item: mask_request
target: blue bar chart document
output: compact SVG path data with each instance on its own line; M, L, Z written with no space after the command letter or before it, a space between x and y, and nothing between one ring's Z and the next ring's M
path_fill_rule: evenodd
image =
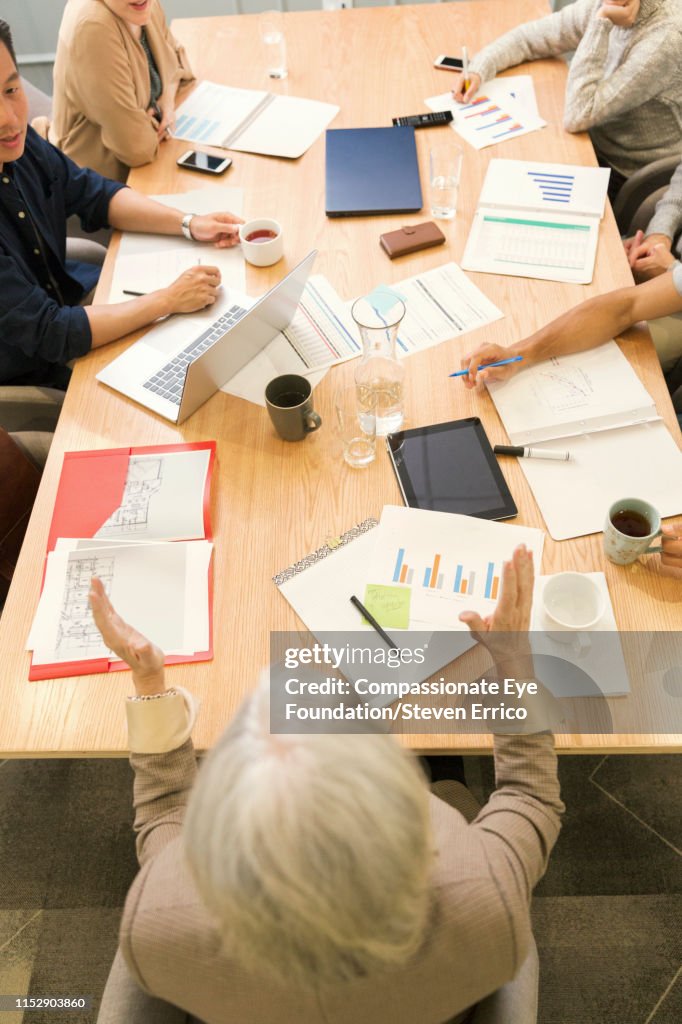
M600 219L603 215L609 178L609 169L495 159L490 162L462 262L464 269L493 273L578 283L589 283L593 275Z

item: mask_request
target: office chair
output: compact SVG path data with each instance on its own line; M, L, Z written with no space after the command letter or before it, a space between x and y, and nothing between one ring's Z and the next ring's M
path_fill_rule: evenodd
M0 497L0 609L6 597L21 547L40 479L40 472L21 443L25 435L13 436L0 427L0 478L10 485L3 487ZM37 435L33 435L31 440L35 442Z
M638 230L645 230L654 212L656 204L668 187L672 176L680 161L680 153L652 162L630 176L622 187L613 205L613 211L621 236L630 237Z
M131 977L119 948L113 962L102 999L96 1024L202 1024L197 1019L190 1016L183 1010L143 992ZM531 935L531 947L525 962L514 979L479 1003L467 1019L467 1024L537 1024L539 966L537 949Z
M515 978L483 1000L476 1006L471 1017L467 1019L467 1024L537 1024L539 968L538 950L531 935L531 946L525 961Z

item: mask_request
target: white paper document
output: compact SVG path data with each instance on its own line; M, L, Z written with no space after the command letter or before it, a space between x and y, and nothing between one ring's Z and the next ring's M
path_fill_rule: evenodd
M557 541L601 531L608 507L621 497L638 496L651 502L664 517L682 511L682 453L656 411L655 404L616 343L612 341L595 349L554 358L519 372L507 382L487 385L512 444L567 450L571 457L569 461L521 459L520 464L543 515L550 535Z
M399 355L406 355L423 350L500 319L504 315L466 275L455 263L448 263L390 286L391 290L402 298L406 307L406 314L400 325L396 348Z
M554 212L601 218L604 213L610 172L607 168L502 159L491 159L479 198L479 205L494 208L512 208L539 213Z
M191 142L248 152L291 158L298 158L307 150L338 113L339 106L314 100L273 94L258 90L237 89L203 80L177 109L174 136Z
M564 438L658 419L658 414L652 399L625 356L613 340L604 345L582 352L556 357L518 372L508 382L488 384L488 389L513 445L526 445L553 439Z
M329 281L322 275L313 275L307 282L297 311L291 325L282 332L307 369L323 368L361 355L362 347L358 330L346 305L339 297Z
M121 504L95 533L94 538L134 540L160 539L165 540L197 539L205 537L204 516L204 494L211 452L207 449L130 456L127 474Z
M89 582L94 574L101 579L110 599L124 620L135 623L137 628L168 654L188 655L208 648L209 622L207 576L212 545L205 541L125 546L109 545L99 548L52 551L48 556L43 590L28 643L33 649L33 665L86 660L111 657L96 627L88 603Z
M328 640L330 633L345 632L366 633L368 639L383 643L349 599L353 594L364 600L371 554L378 537L379 527L374 527L279 584L280 591L313 635ZM468 633L458 632L456 636L446 633L432 633L426 647L426 657L423 663L411 663L402 665L400 678L403 683L416 683L422 681L471 648L475 644ZM430 633L433 627L410 616L409 630ZM392 703L393 697L379 695L369 699L369 703L377 707ZM366 668L358 664L356 675L354 665L344 665L344 671L352 680L359 673L366 674ZM388 630L389 635L399 637L402 631L391 626Z
M505 79L498 78L491 81L483 83L470 103L462 104L455 102L450 92L426 99L424 104L434 111L450 110L453 114L452 128L462 138L478 150L542 128L547 124L538 114L524 105L517 94L513 97L514 85L510 87Z
M620 498L635 497L649 501L663 517L682 513L682 453L664 423L659 419L651 422L588 434L561 442L547 441L537 447L564 448L570 451L571 460L562 462L538 459L520 459L520 464L542 513L549 533L557 541L602 531L609 507Z
M122 237L115 264L108 302L130 301L131 296L123 295L123 289L145 292L168 285L185 270L199 262L205 265L217 266L221 273L223 289L231 288L243 292L246 287L245 263L240 246L227 249L219 249L212 245L173 236L125 232ZM243 190L239 188L212 188L171 195L158 195L151 197L164 205L197 214L228 212L240 216L243 208Z
M599 223L604 211L609 177L608 169L525 161L495 159L490 162L466 246L462 264L467 270L587 284L592 279L598 241Z
M285 373L304 374L314 387L322 380L329 366L357 356L362 350L357 330L347 307L323 275L313 275L306 284L298 309L290 326L270 343L222 387L222 391L265 407L264 390L271 379Z
M528 75L505 75L503 79L504 84L507 91L512 100L521 104L525 108L526 112L539 117L539 112L535 90L532 76Z
M367 582L410 589L410 618L435 629L464 630L469 628L457 618L462 611L474 611L483 616L490 614L497 603L501 581L502 563L510 558L517 545L523 542L534 554L536 570L541 566L544 532L537 529L498 523L460 515L394 506L384 506L367 572Z

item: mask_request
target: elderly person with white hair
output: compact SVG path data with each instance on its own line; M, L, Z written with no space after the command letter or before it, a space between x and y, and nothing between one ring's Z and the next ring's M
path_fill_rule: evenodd
M140 871L125 903L120 944L98 1021L200 1021L209 1024L437 1024L492 1020L489 996L516 976L528 975L524 1016L503 1014L505 1024L535 1021L537 986L529 900L558 835L562 811L552 733L495 737L496 790L482 809L459 783L438 783L450 803L431 794L415 758L388 735L271 735L266 685L249 697L198 773L190 735L196 707L188 692L165 688L162 653L117 616L96 578L90 593L95 620L109 646L132 667L136 695L127 700ZM528 630L533 582L532 555L521 546L504 568L502 593L495 613L486 620L465 612L463 619L494 654L498 635ZM505 674L527 674L528 661L505 664Z

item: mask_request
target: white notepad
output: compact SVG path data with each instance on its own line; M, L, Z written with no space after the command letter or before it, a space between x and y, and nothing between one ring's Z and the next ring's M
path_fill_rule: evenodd
M516 445L529 445L570 451L570 462L523 458L519 461L553 539L562 540L602 531L608 508L620 498L637 497L650 501L664 517L682 512L682 453L658 414L652 399L614 341L582 353L556 357L522 371L506 383L490 383L488 388L511 441Z
M608 169L525 161L495 159L490 162L461 265L468 270L578 283L589 283L592 279L598 238L599 224L604 212L609 176Z

